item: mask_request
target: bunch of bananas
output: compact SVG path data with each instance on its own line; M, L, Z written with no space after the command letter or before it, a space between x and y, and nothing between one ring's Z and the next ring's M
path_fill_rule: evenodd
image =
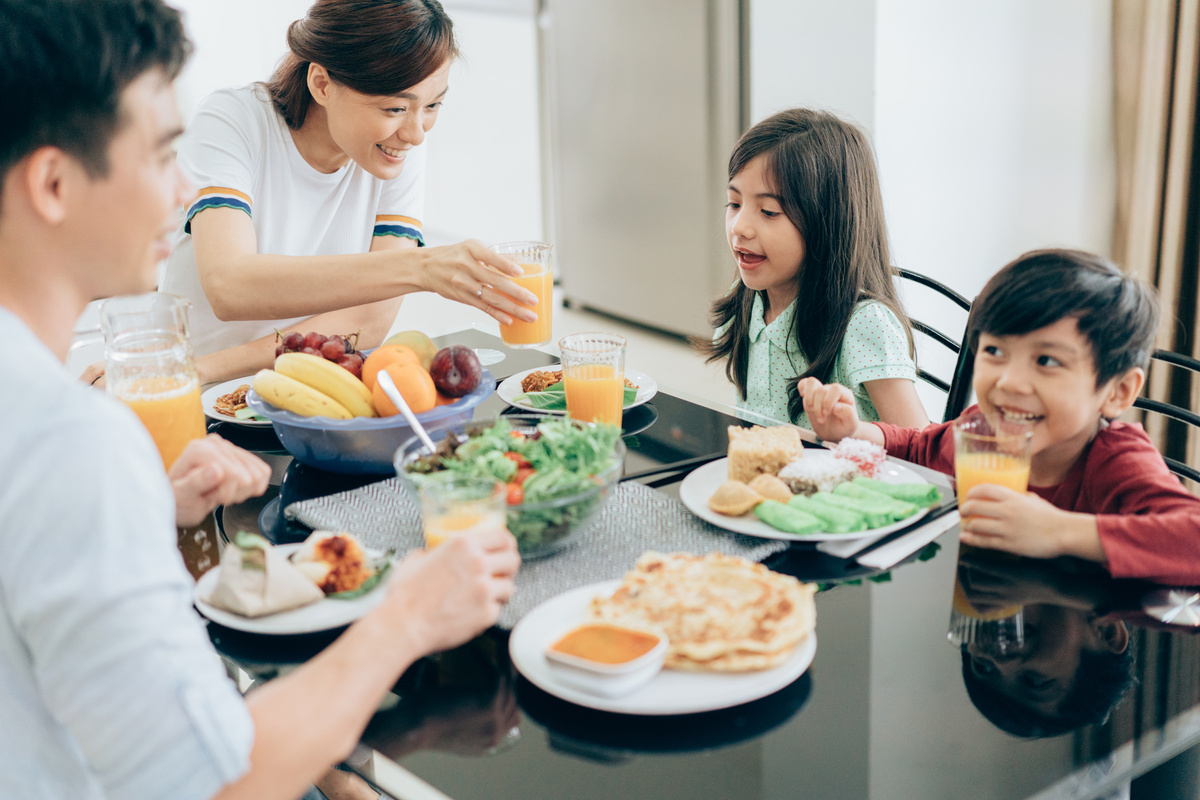
M281 354L275 361L274 369L263 369L256 374L252 384L254 391L266 401L278 408L304 416L324 416L336 419L350 419L354 417L377 417L371 391L344 367L318 356L298 352Z

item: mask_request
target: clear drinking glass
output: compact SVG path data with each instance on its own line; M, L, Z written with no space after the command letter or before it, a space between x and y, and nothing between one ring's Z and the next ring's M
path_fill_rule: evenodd
M200 386L189 336L188 315L189 301L172 294L153 292L109 298L100 305L101 330L105 341L106 391L131 407L149 431L158 448L166 469L170 469L188 442L204 436L206 431L200 395Z
M1032 426L1028 423L1013 422L977 413L958 418L953 425L955 448L955 471L958 501L960 505L974 486L985 483L1003 486L1022 493L1027 491L1030 468L1032 441Z
M548 344L551 339L553 275L552 268L552 245L543 242L517 241L492 245L490 249L520 265L525 272L523 276L509 278L538 297L538 305L533 309L539 317L535 322L527 322L517 319L508 325L500 324L501 339L511 348L530 348Z
M419 491L425 540L428 548L436 547L451 537L507 529L507 496L505 484L494 478L448 476L434 476L422 482Z
M584 422L603 422L620 426L622 421L624 388L624 368L626 340L619 335L603 333L580 333L564 337L559 344L568 416Z

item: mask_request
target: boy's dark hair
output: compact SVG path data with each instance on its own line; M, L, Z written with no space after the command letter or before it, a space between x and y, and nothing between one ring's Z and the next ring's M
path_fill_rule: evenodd
M1100 256L1076 250L1048 249L1026 253L1007 265L991 278L975 301L968 325L969 347L976 354L980 333L998 336L1027 334L1068 317L1075 317L1080 333L1089 341L1096 371L1096 386L1100 387L1136 367L1146 367L1153 351L1159 311L1154 290Z
M266 85L276 110L291 129L299 129L305 121L312 99L307 82L309 65L314 63L324 67L333 82L363 94L375 96L394 96L420 83L458 54L451 21L438 0L316 0L304 19L293 21L287 32L288 53Z
M835 365L855 305L862 300L877 300L894 312L904 328L913 353L911 327L893 282L886 225L873 151L865 133L853 125L823 111L800 108L779 112L755 125L742 136L729 159L728 175L731 180L757 156L765 156L765 170L787 218L799 230L806 252L797 276L797 308L791 333L809 365L799 377L814 376L826 383ZM695 343L710 361L727 358L726 373L744 399L748 385L749 327L756 292L739 281L731 291L712 305L711 321L715 328L731 323L715 341ZM788 387L788 413L793 422L802 414L803 404L793 380Z
M58 148L78 159L93 178L107 174L109 144L124 122L120 109L121 94L129 84L151 69L160 68L168 81L177 77L190 51L179 12L157 0L0 0L0 185L16 163L44 145Z
M1061 735L1085 726L1103 724L1133 685L1134 648L1132 644L1122 652L1082 649L1073 684L1054 715L1041 715L986 683L975 674L965 644L962 648L962 676L970 700L985 718L999 729L1013 736L1025 738L1043 738Z

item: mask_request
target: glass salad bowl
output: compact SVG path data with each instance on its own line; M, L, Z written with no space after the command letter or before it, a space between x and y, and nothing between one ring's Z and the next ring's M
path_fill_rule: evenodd
M468 474L489 474L506 482L509 488L508 529L516 537L523 560L531 560L552 555L571 545L600 511L623 473L626 450L618 428L585 423L563 417L512 414L486 419L444 423L427 429L438 450L434 454L415 436L395 453L395 470L416 501L416 488L422 480L436 479L436 473L452 471Z

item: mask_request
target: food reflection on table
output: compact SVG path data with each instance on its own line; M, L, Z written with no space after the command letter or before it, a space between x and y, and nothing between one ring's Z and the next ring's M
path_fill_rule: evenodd
M982 616L1009 614L1018 606L1023 620L1023 640L1018 647L997 648L991 638L960 645L963 681L972 703L993 725L1014 736L1033 738L1056 736L1085 726L1102 724L1133 686L1134 655L1127 623L1113 615L1115 589L1111 577L1087 565L1015 558L974 549L961 550L957 581L966 602Z

